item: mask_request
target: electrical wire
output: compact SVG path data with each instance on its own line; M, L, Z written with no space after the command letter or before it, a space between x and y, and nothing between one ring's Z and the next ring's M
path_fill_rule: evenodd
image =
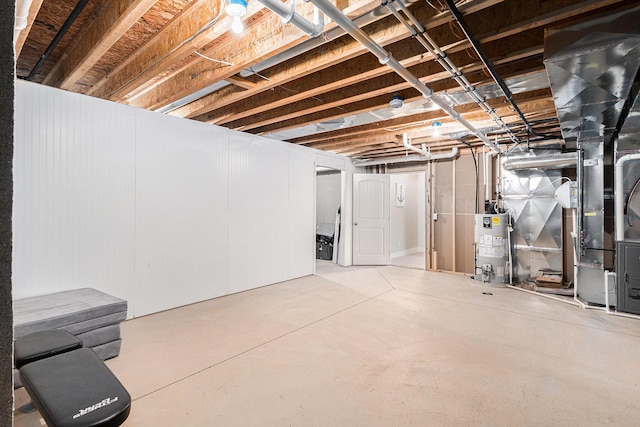
M269 81L271 81L271 79L253 70L252 67L250 67L246 69L246 70L263 79ZM300 91L292 89L282 85L280 85L276 86L286 91L293 93L300 93ZM325 101L315 96L311 96L310 98L315 100L321 103L325 103ZM272 88L273 91L276 88Z
M143 71L138 74L141 75L145 73L163 61L181 48L186 44L192 41L201 34L205 31L213 27L219 20L224 10L224 6L225 0L220 0L219 12L217 16L206 24L192 35L167 52L166 54L151 64L148 65ZM130 80L123 85L123 87L136 79L138 75L132 76ZM194 52L197 54L198 52Z
M213 62L218 63L229 66L233 66L234 64L227 61L220 60L209 57L200 53L196 51L195 54L203 58Z
M432 4L429 0L425 0L428 5L433 8L436 12L440 13L443 11L439 9Z

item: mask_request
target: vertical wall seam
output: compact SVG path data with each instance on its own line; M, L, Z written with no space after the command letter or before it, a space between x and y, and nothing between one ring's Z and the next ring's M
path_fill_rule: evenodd
M137 130L138 124L138 110L134 108L133 133L134 156L133 163L133 240L133 246L132 250L133 258L133 262L132 283L134 290L129 297L133 299L131 306L137 307L137 293L135 292L137 279L137 256L138 250L137 241L138 243L137 234L137 207L138 185L137 179L138 175L138 134ZM130 314L132 318L136 317L135 309L134 312Z

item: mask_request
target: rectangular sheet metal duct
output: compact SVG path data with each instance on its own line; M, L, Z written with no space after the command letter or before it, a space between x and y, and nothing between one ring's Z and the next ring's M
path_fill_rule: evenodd
M513 216L513 225L512 241L513 249L513 274L514 282L534 281L538 271L544 269L563 271L562 208L555 200L554 195L556 188L562 184L560 169L521 168L510 170L504 169L504 164L512 160L508 158L503 162L503 204ZM553 155L552 151L540 153L540 159L550 159ZM537 156L532 154L526 159L533 164L537 160ZM523 161L522 156L517 161Z
M612 207L604 202L605 183L612 180L614 155L613 136L620 125L622 113L640 65L640 7L628 11L563 29L547 31L545 41L545 64L550 83L563 136L568 147L577 147L582 154L578 164L578 183L579 197L578 218L577 279L579 296L591 303L605 304L604 282L605 252L613 249L612 242L607 243L605 231L605 218L613 216Z

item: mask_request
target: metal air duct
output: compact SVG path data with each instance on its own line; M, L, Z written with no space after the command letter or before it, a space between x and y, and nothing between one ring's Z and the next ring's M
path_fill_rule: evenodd
M547 31L545 41L545 63L563 136L567 145L577 147L581 154L578 162L577 175L579 200L577 212L576 249L576 283L580 284L577 291L580 297L591 303L604 304L609 294L602 289L605 278L604 269L611 267L604 254L613 249L607 242L605 234L605 220L615 213L604 201L605 183L613 170L614 148L612 142L624 119L623 111L640 66L640 6L627 11L559 30ZM616 207L616 215L621 214Z
M576 168L578 157L577 152L565 153L557 155L542 157L512 157L506 160L503 165L504 169L508 170L537 169L558 169L568 167Z
M581 139L594 138L602 138L616 127L621 112L640 64L640 7L613 16L564 29L547 31L545 39L545 65L549 79L563 136L567 143Z
M429 156L421 155L415 155L400 157L389 157L366 160L355 160L352 165L360 167L373 166L387 164L393 164L413 162L426 162L438 160L451 159L457 156L459 151L457 147L453 147L450 152L441 154L430 154Z
M628 112L628 113L619 133L616 149L618 153L623 152L634 152L640 149L640 88L639 86L635 99Z

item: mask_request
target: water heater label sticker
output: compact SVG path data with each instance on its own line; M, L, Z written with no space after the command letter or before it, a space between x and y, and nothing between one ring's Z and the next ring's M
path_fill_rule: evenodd
M492 217L493 226L494 225L500 225L500 218L499 216L496 216Z
M501 236L495 236L494 234L493 239L493 246L496 247L502 247L503 245L503 237Z
M503 257L505 252L503 247L480 246L478 252L479 256L489 258L501 258Z
M479 255L483 257L494 257L494 250L492 247L488 247L484 246L486 247L480 247L479 250Z

